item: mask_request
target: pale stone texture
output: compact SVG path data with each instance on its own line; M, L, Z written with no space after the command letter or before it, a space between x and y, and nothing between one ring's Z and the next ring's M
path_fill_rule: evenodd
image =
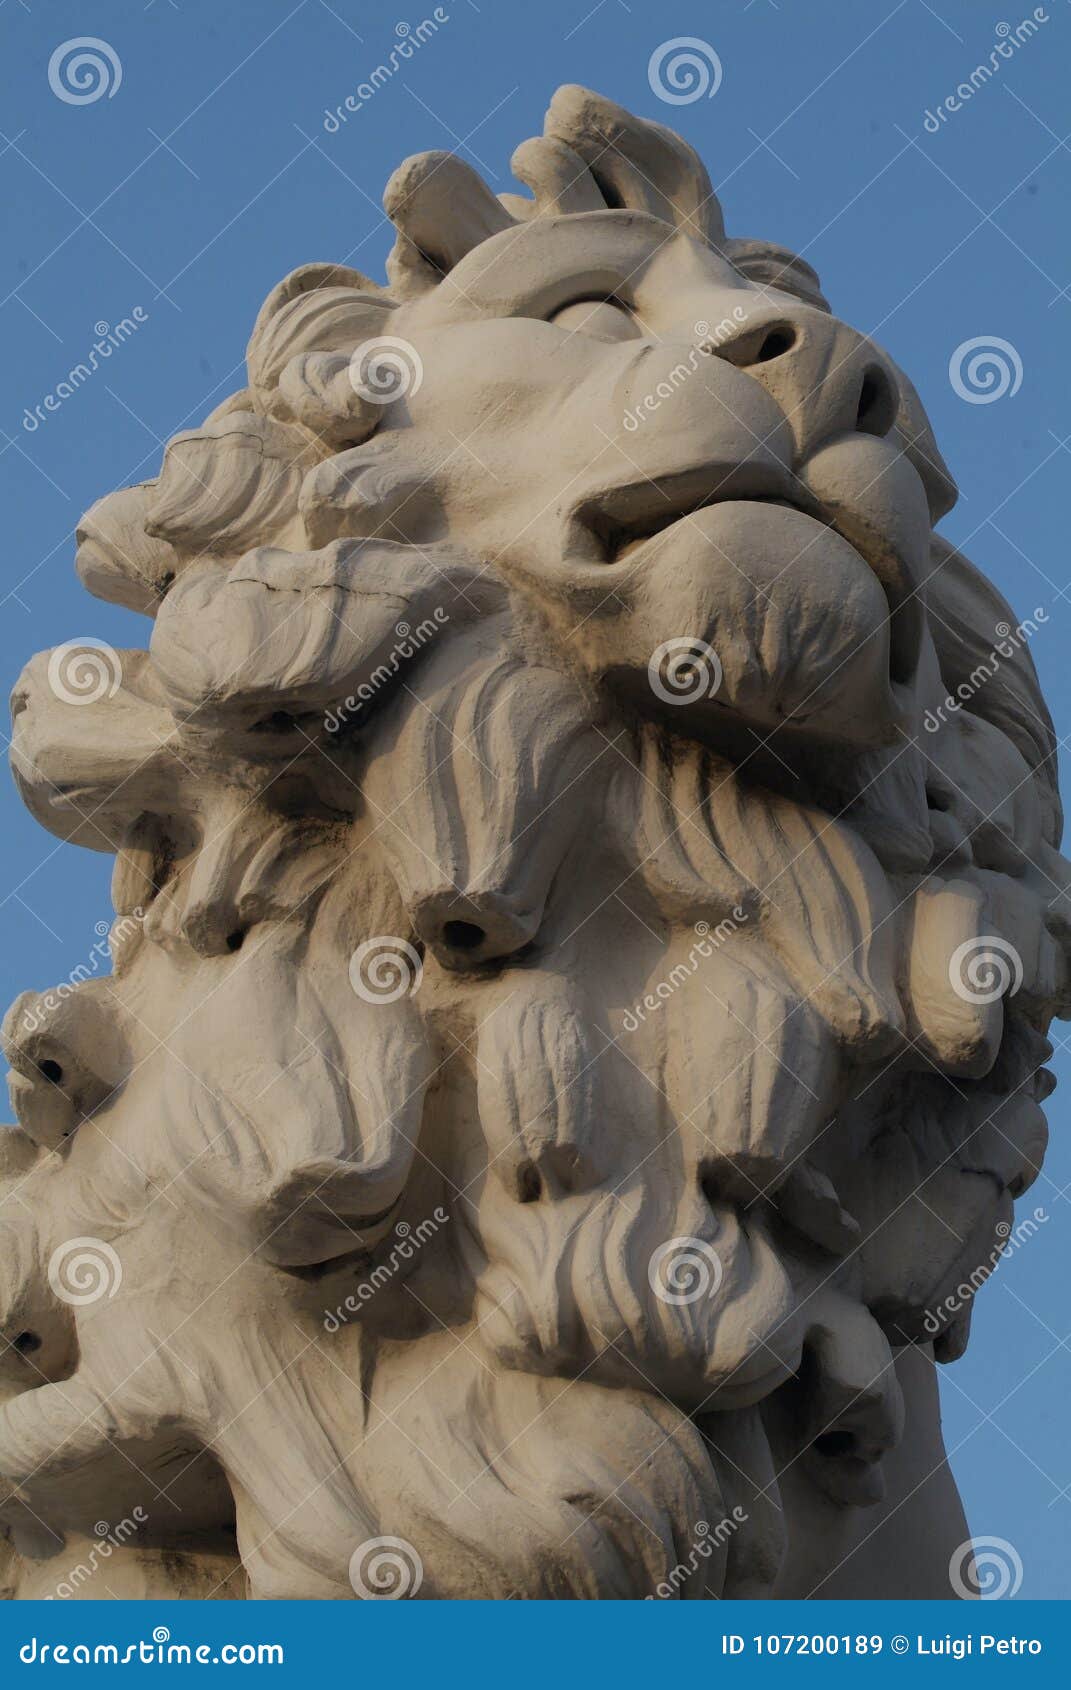
M914 389L882 350L832 315L807 264L766 242L726 237L704 166L680 138L581 89L564 87L513 167L530 194L497 199L463 161L441 153L408 160L385 192L397 233L387 289L330 263L296 270L265 301L248 350L249 385L168 445L158 480L103 498L83 520L77 567L90 591L155 618L148 652L60 651L34 659L15 688L14 778L34 815L58 837L115 854L114 974L18 998L4 1026L20 1125L2 1136L0 1500L6 1593L167 1595L456 1598L951 1594L948 1565L968 1533L942 1451L933 1366L962 1352L974 1286L991 1266L1044 1151L1045 1025L1068 1008L1066 898L1052 725L1016 617L970 563L932 533L956 496ZM121 1542L82 1574L103 1527Z

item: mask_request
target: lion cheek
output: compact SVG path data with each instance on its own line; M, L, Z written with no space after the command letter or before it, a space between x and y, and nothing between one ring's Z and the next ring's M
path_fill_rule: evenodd
M730 715L764 732L785 724L860 747L886 744L893 738L898 711L890 680L889 605L880 583L848 542L797 510L736 500L704 510L676 524L633 561L643 572L633 599L634 613L615 630L604 630L604 645L618 642L617 664L635 668L650 700L676 712L689 732L703 719L711 730ZM694 643L697 656L693 667L672 648ZM666 673L664 657L668 650L676 668Z

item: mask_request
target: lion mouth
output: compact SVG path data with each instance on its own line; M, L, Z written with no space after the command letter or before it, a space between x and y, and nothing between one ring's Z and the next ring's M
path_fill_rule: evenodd
M802 490L794 488L789 473L771 470L770 465L746 463L729 466L714 465L659 478L647 478L631 484L606 490L584 501L573 513L571 526L577 550L590 561L612 565L624 562L649 541L708 507L725 502L750 501L788 505L823 522L819 505Z
M581 561L601 566L639 565L647 548L669 530L686 523L699 512L723 503L749 502L791 509L844 540L881 586L888 604L890 636L890 679L895 683L907 683L916 671L921 646L922 614L914 572L903 562L891 559L888 550L861 546L859 533L826 509L793 472L766 462L747 462L730 465L708 465L662 478L650 478L600 492L582 502L570 515L569 554Z

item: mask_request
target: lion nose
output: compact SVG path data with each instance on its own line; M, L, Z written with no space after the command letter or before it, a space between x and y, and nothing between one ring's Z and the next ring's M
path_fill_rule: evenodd
M743 370L763 385L783 410L794 437L799 458L803 459L831 437L852 432L884 437L893 427L899 406L898 380L876 347L858 332L817 310L803 305L792 310L786 303L761 305L750 312L740 310L731 332L720 340L712 339L706 348L711 354Z

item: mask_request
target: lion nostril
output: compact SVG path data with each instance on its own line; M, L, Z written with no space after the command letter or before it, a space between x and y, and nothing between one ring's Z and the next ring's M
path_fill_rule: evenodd
M865 371L859 393L855 426L857 431L877 436L883 436L888 433L895 419L897 407L897 396L890 380L884 371L874 365Z
M795 329L790 325L781 324L774 327L767 332L752 361L756 363L769 362L785 354L795 346L797 337Z
M483 929L476 924L460 920L447 920L443 927L443 939L446 945L453 949L462 950L474 950L482 944L486 936Z
M833 1459L845 1457L854 1454L856 1449L856 1439L854 1433L846 1429L835 1429L819 1435L814 1441L813 1446L817 1453L827 1458Z

